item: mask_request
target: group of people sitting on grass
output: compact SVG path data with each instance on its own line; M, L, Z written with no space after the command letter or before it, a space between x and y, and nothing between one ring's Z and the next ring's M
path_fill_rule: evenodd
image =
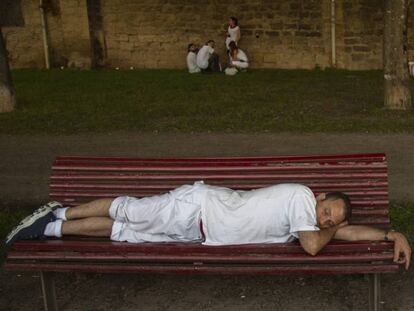
M218 54L214 51L215 45L214 40L208 40L205 45L204 45L199 49L195 44L191 43L188 45L187 64L189 73L210 72L222 72L223 70ZM240 29L237 18L233 17L230 17L227 33L227 37L225 41L229 61L227 66L224 71L227 75L233 75L240 71L248 69L249 64L248 59L244 51L239 48L238 43L241 36Z

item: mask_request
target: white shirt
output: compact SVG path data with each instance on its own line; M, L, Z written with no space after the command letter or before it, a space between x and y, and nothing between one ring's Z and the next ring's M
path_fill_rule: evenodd
M237 36L237 34L240 30L239 26L232 28L229 25L228 30L228 37L226 39L226 46L228 50L229 48L229 44L231 41L235 41L236 45L238 43Z
M230 56L232 62L233 61L242 61L247 63L248 61L247 54L246 56L245 52L240 49L238 49L238 52L236 56L236 59L234 59L231 57Z
M190 51L187 56L186 62L187 60L187 65L189 73L195 73L200 72L200 68L198 68L196 59L197 57L196 53L195 53L192 51Z
M207 69L208 67L208 62L210 55L214 53L214 49L208 45L204 45L199 51L197 54L197 66L202 69Z
M258 243L282 243L291 241L298 236L299 231L317 231L316 206L316 200L312 192L308 187L297 184L280 184L251 191L237 191L226 188L206 185L207 189L201 203L201 215L203 223L203 229L206 239L204 245L224 245Z

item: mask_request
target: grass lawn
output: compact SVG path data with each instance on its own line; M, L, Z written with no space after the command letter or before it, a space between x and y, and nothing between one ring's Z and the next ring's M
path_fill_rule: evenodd
M414 128L414 112L392 112L383 110L383 84L381 71L303 70L254 70L231 77L220 74L205 74L191 75L181 70L87 71L53 70L49 71L31 70L16 70L12 72L17 94L18 106L15 112L0 115L0 134L68 134L84 132L136 131L223 132L404 132L412 132ZM411 85L414 91L414 79Z

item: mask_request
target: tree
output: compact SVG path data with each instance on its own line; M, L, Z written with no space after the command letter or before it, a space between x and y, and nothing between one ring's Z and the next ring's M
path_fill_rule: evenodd
M411 95L409 88L409 74L407 50L407 26L408 0L385 0L384 27L384 104L386 109L406 110L413 109Z
M23 26L24 24L22 13L20 0L0 0L0 113L12 111L14 109L16 101L15 94L10 71L5 43L2 33L2 26Z

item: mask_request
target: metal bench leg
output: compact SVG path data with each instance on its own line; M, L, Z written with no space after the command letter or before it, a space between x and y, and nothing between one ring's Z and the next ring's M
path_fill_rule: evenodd
M53 277L53 272L41 272L41 280L43 296L45 309L47 311L58 311L58 308L56 298L55 283Z
M373 273L375 274L370 274L368 275L369 281L369 310L372 311L380 311L380 295L381 289L380 278L380 274L378 273Z

